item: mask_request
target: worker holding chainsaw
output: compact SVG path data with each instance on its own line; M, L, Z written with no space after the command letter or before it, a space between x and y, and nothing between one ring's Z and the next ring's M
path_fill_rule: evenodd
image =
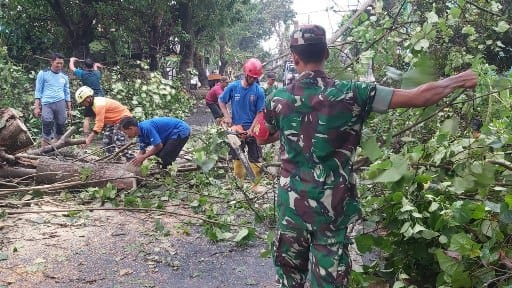
M263 73L263 66L257 58L252 58L247 60L244 66L244 78L240 80L234 81L227 86L219 99L219 105L224 115L223 124L231 128L232 131L240 135L242 152L247 147L248 158L252 169L257 179L261 176L261 169L259 165L262 157L261 149L258 145L253 135L253 129L256 117L263 112L264 108L265 95L263 90L256 82ZM230 148L229 157L234 160L234 176L240 179L245 178L246 172L234 149ZM231 103L231 113L227 112L227 103Z

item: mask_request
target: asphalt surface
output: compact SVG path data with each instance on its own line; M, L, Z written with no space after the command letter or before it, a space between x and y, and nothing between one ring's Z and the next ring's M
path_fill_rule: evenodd
M274 267L270 258L261 258L260 253L266 244L261 240L257 240L245 248L229 242L213 243L204 236L200 225L192 225L190 233L184 233L180 227L182 223L191 221L189 219L166 215L153 215L121 211L91 211L74 217L67 217L62 213L27 214L13 215L0 220L0 288L56 287L61 288L98 287L121 287L125 288L152 287L177 287L181 288L218 287L234 288L243 287L276 287ZM191 126L194 133L200 133L201 129L208 125L213 125L213 118L203 101L199 101L197 109L186 120ZM35 210L66 209L68 204L56 198L49 197L18 209ZM169 232L167 236L154 230L155 219L159 219ZM194 97L201 98L206 89L193 91Z

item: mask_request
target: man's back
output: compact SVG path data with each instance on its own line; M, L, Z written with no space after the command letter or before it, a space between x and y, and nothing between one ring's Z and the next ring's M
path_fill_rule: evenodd
M90 87L94 92L94 96L104 96L104 93L101 87L101 75L100 71L96 70L88 70L76 69L74 73L79 77L83 85L86 86Z
M205 101L208 103L217 103L218 99L218 97L222 94L224 89L223 88L221 85L220 81L219 83L215 84L215 86L209 90L206 96L205 97Z
M96 121L95 126L93 130L98 132L102 130L104 125L110 125L117 124L123 116L131 116L131 114L127 107L115 100L103 97L95 97L92 108L96 115Z
M311 185L311 189L321 191L324 185L331 186L341 185L348 180L350 173L351 160L360 141L362 124L371 106L370 97L375 90L374 85L352 82L335 82L329 78L321 70L314 73L302 75L295 83L278 90L267 101L267 109L271 110L272 119L266 119L268 123L273 123L281 133L282 155L282 175L295 175L297 182L290 185Z

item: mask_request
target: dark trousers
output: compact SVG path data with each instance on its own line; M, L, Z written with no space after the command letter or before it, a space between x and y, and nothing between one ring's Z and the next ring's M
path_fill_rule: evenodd
M215 119L221 118L224 116L222 112L218 103L209 103L207 102L206 104L207 106L210 110L211 111L214 118Z
M160 158L162 162L162 168L165 169L174 162L177 158L182 149L187 142L189 138L189 136L183 137L183 138L178 136L178 138L169 140L165 143L164 144L163 148L155 155Z
M240 148L243 153L245 153L245 148L247 147L248 160L252 163L260 163L262 159L262 152L261 148L257 143L255 138L253 137L248 137L245 139L241 139L241 143ZM230 146L230 148L229 155L232 160L239 160L239 158L236 153L234 149Z

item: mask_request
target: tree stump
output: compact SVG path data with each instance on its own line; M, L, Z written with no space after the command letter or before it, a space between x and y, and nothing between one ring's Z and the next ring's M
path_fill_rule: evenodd
M19 119L17 111L11 108L0 108L0 149L4 150L5 153L13 155L20 152L24 151L30 147L34 145L34 143L28 130L22 121Z

